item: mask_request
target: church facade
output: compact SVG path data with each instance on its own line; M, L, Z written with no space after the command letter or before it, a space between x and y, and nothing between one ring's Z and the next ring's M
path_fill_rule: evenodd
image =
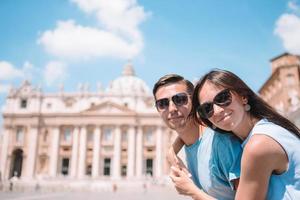
M86 85L81 85L77 92L70 93L64 92L62 87L58 93L45 93L39 88L32 86L27 80L18 88L10 90L3 108L3 124L0 161L2 179L7 180L14 176L24 180L65 178L78 180L87 178L120 180L121 179L140 179L150 176L159 178L168 174L169 167L165 158L167 151L176 135L164 125L155 108L153 98L149 88L142 79L137 77L131 64L127 64L124 68L122 75L113 81L108 88L104 89L99 85L96 92L90 92Z

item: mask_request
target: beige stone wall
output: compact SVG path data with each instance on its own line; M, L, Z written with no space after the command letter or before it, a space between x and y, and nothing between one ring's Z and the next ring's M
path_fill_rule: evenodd
M299 108L300 98L300 79L299 75L300 71L300 57L295 55L288 54L284 54L274 59L273 59L271 64L272 68L272 73L269 78L266 82L261 88L259 92L262 98L272 106L283 115L288 116Z

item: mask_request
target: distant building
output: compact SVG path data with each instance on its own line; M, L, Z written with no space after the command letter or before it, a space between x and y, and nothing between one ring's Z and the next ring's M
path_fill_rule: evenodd
M287 53L285 53L272 59L271 60L272 74L259 90L259 93L263 99L276 109L279 112L287 117L295 123L300 128L300 56Z
M58 177L68 177L68 179L80 179L90 177L97 179L106 177L110 179L139 179L147 175L159 178L168 174L169 166L165 159L166 153L174 138L174 133L165 127L154 106L154 102L151 92L143 80L135 76L134 70L131 64L127 64L121 76L111 82L110 86L105 90L98 84L98 91L90 92L87 85L80 85L77 92L71 93L64 92L63 85L57 93L45 93L39 88L33 87L27 80L19 88L11 89L6 99L3 111L3 133L0 166L2 177L5 181L15 175L27 181L38 178L54 179Z

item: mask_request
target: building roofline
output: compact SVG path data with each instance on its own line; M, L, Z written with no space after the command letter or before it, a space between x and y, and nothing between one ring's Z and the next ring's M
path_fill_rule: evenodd
M293 55L287 52L284 53L283 53L271 59L270 58L270 62L272 62L277 59L284 56L289 55Z
M268 84L271 80L272 79L278 74L280 69L284 68L288 68L298 66L296 65L289 65L285 66L281 66L280 68L276 68L275 70L268 78L260 88L258 91L259 95L263 89L264 89L267 84L268 86Z

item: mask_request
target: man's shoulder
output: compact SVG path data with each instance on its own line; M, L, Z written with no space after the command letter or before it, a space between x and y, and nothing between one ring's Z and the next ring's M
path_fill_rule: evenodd
M209 135L215 138L219 139L234 140L238 140L238 139L234 134L226 132L223 132L218 130L218 131L208 127L207 127L203 130L203 134Z
M213 146L217 147L219 149L223 149L220 147L224 147L223 152L224 150L225 149L230 149L230 147L237 148L241 148L241 140L237 137L234 134L221 132L212 130L213 138Z

